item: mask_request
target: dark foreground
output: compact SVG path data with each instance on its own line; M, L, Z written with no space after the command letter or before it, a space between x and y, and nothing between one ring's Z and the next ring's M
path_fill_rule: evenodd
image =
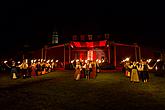
M72 71L59 71L36 77L28 79L22 79L12 80L5 76L1 76L0 81L0 110L155 110L165 110L165 78L160 77L156 77L153 75L151 75L151 80L147 83L130 83L129 78L127 78L121 73L99 73L96 79L92 79L88 81L89 80L82 79L78 81L73 80L73 76Z

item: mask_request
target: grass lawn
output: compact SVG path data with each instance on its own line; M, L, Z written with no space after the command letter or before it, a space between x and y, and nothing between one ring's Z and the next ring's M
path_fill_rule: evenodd
M153 109L160 110L165 110L165 77L155 77L152 73L150 76L150 82L146 83L131 83L130 80L121 73L98 73L98 76L94 79L89 80L83 79L76 81L73 78L73 71L57 71L44 75L27 79L22 79L12 80L8 77L4 76L0 78L0 110L131 110L155 110Z

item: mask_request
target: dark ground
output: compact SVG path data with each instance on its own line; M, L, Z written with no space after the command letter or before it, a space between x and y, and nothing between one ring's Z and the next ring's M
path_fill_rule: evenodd
M73 80L73 71L60 71L56 72L53 72L46 75L39 76L37 77L33 77L29 79L22 79L12 80L8 77L0 75L0 110L129 110L165 110L165 77L155 77L152 73L150 76L150 82L146 83L130 83L129 78L125 77L122 73L99 73L96 79L92 79L88 81L89 80L82 79L78 81Z

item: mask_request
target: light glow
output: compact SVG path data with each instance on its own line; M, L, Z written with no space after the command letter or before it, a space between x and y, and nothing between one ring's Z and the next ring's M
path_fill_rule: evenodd
M156 61L159 62L161 60L159 59Z
M150 63L152 59L148 59L147 62Z
M73 63L75 61L73 60L70 62Z
M80 60L78 59L75 61L78 62Z
M158 67L156 66L155 68L157 72Z
M4 61L4 63L7 63L9 61Z

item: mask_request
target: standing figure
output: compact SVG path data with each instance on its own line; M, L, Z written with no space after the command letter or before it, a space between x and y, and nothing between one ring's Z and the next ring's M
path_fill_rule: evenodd
M41 63L41 66L42 70L41 75L42 75L46 74L46 62L45 61Z
M51 71L55 71L55 63L53 61L51 64Z
M17 70L16 65L14 61L12 61L11 71L12 77L12 79L17 79L16 73L17 75Z
M41 74L42 71L41 68L42 70L40 62L37 62L36 67L36 72L35 70L36 76L37 76Z
M96 61L96 72L99 73L100 73L100 66L98 61Z
M130 77L130 68L127 66L129 66L129 62L125 62L124 66L125 70L124 68L125 72L125 76L127 77Z
M148 82L149 78L149 74L148 70L150 69L154 69L152 68L155 66L151 67L148 65L146 59L144 62L143 60L142 68L143 78L143 82Z
M21 76L20 66L20 62L19 60L16 64L17 74L16 73L17 78L20 78Z
M81 71L82 69L79 61L77 62L76 63L75 71L74 78L75 80L79 80L80 79Z
M36 71L36 64L34 62L32 65L32 69L31 74L32 76L36 76L35 69Z
M88 61L86 65L86 79L90 80L88 79L90 79L90 74L92 71L92 65L91 61Z
M86 78L85 72L86 70L86 63L84 62L82 62L82 78Z
M21 65L22 73L22 77L25 78L27 77L28 69L28 65L26 61L24 59L23 62Z
M131 82L139 82L138 68L138 67L135 61L134 61L132 65L128 67L131 69L132 69L131 72Z
M142 58L139 63L138 69L139 75L139 79L143 81L142 82L144 81L143 68L142 69L143 62Z
M92 66L91 76L89 77L94 78L96 78L97 74L96 69L96 63L97 62L93 61Z

